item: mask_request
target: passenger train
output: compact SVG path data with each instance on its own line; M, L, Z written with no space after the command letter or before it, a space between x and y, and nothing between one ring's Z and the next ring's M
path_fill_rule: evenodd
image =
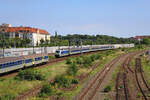
M35 54L23 56L17 57L12 57L0 58L0 74L6 73L11 71L20 69L29 67L40 64L48 62L49 58L48 60L48 54L44 53L42 54ZM122 48L134 47L134 44L117 44L113 45L101 45L89 46L85 46L81 48L77 47L78 48L74 48L66 49L56 50L55 55L57 57L61 57L69 55L77 54L82 53L94 51L103 50L111 49Z
M134 47L134 44L115 44L113 45L97 45L84 47L80 47L72 48L64 49L56 50L55 55L57 57L62 57L70 55L82 53L96 51L103 50L112 49L123 48L127 48Z
M31 67L31 66L40 64L48 62L48 54L34 54L30 55L17 57L12 57L0 58L0 74L8 72L15 70L16 70L24 68Z

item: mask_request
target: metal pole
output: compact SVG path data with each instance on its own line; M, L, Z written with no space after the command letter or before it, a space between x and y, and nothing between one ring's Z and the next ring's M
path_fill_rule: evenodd
M42 45L41 47L41 55L42 53Z
M58 42L58 48L60 51L60 40L58 40L59 44Z
M70 54L70 50L71 40L69 40L69 56Z
M46 53L49 53L47 52L48 46L48 39L46 42L47 46L46 44Z
M81 48L80 51L82 55L82 40L81 38L80 43Z
M4 31L2 31L3 41L3 59L5 56L5 40Z
M33 43L33 55L34 53L34 41Z

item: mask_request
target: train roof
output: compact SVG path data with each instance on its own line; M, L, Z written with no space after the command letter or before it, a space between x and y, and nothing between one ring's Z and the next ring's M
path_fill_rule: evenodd
M76 50L81 49L81 47L77 47L73 48L70 48L70 50ZM69 50L69 48L62 48L55 51L62 50ZM82 50L83 49L90 48L88 47L82 47Z
M49 54L43 53L41 54L34 54L23 56L25 59L33 58L43 56L47 56Z
M0 58L0 64L4 63L11 62L19 60L23 60L24 59L21 55L20 57L10 57Z
M43 56L47 56L49 54L43 53L41 54L33 54L24 56L14 57L10 57L0 58L0 64L10 62L21 60L32 58Z

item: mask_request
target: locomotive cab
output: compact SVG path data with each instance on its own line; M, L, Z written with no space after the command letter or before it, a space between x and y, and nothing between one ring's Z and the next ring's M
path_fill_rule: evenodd
M56 50L55 55L56 58L60 57L61 51L60 50Z

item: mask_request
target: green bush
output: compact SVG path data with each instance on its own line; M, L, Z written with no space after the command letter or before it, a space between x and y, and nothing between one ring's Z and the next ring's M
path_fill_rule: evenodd
M54 57L56 56L49 56L49 60L52 59L56 58Z
M2 81L6 80L6 78L2 78L1 80L0 78L0 81Z
M102 55L101 54L97 54L95 58L96 60L101 59L102 59Z
M125 51L125 48L122 48L121 51Z
M94 61L96 60L96 55L94 54L90 56L91 60Z
M76 60L77 65L78 64L82 64L83 62L81 57L77 57Z
M105 54L107 56L111 54L110 51L106 51Z
M50 84L46 83L47 84L44 84L42 88L40 93L39 94L40 97L46 97L50 96L54 94L54 90Z
M108 92L111 91L111 86L107 85L109 86L107 86L104 88L104 92Z
M7 95L0 96L0 100L13 100L17 97L15 95L11 94L5 94Z
M143 95L139 92L137 95L138 98L139 96L139 98Z
M54 84L58 84L58 87L70 87L72 80L73 79L66 77L68 76L63 75L59 75L58 77L57 75L54 81Z
M77 79L72 79L72 84L78 84L79 82L79 80Z
M71 58L67 58L66 63L67 64L72 64L72 59Z
M83 57L83 67L88 68L92 65L92 61L90 57Z
M63 92L58 92L57 95L57 99L59 99L63 96Z
M23 80L30 80L28 81L37 80L45 80L45 77L41 72L34 69L27 69L25 70L21 70L16 77L16 79Z
M69 66L69 67L67 71L68 75L72 75L76 76L78 71L78 67L75 62L73 63Z
M106 98L103 100L112 100L110 98Z

